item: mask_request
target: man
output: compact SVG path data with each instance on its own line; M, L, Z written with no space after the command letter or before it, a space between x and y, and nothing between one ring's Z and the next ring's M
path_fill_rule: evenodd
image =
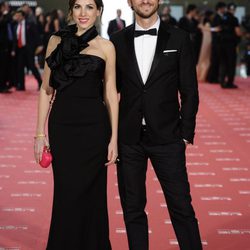
M221 33L221 43L220 54L221 62L220 60L219 81L222 88L227 88L234 89L238 87L234 82L236 69L237 51L237 46L240 41L241 31L238 19L234 16L236 9L236 5L233 3L229 3L227 7L227 11L224 17L223 22Z
M23 5L22 3L21 10L24 12L26 20L30 23L34 23L35 24L37 23L36 16L34 14L32 8L28 5L30 4L25 3Z
M25 66L31 70L38 83L38 90L42 83L42 80L40 74L35 64L34 58L37 54L41 52L43 48L41 39L37 30L37 26L33 23L29 23L25 18L25 13L20 9L15 12L14 18L16 22L17 20L17 24L15 28L16 44L15 44L17 60L17 70L18 74L17 79L17 91L21 91L25 90L25 79L24 70Z
M160 15L161 21L166 22L168 24L175 26L177 25L177 21L176 20L171 14L171 9L169 5L165 5L167 6L164 6L162 10Z
M135 14L136 23L113 35L111 39L116 49L117 59L117 88L120 93L119 138L119 158L117 169L120 195L130 250L148 250L148 223L145 211L146 201L146 188L145 184L148 158L150 159L163 190L171 219L181 250L198 250L202 249L197 220L191 202L191 197L185 162L185 154L186 144L193 143L195 124L195 119L198 108L198 93L194 59L193 58L189 36L186 32L174 27L163 24L157 14L160 0L127 0ZM178 100L178 92L181 99L181 107Z
M241 23L245 34L244 33L245 44L246 42L246 47L244 53L243 59L246 64L247 70L247 75L250 76L250 14L248 14L244 16Z
M108 30L107 32L110 37L113 33L114 33L121 30L126 27L126 24L124 20L120 18L122 13L121 9L117 9L117 15L116 19L110 21L109 23Z
M244 53L244 57L243 58L246 65L247 76L250 76L250 44L249 42L246 46L246 49Z
M199 28L199 21L197 20L198 16L198 11L197 6L193 4L189 4L187 7L186 11L186 15L184 16L179 20L178 27L184 30L190 34L190 38L193 46L196 64L198 63L199 56L200 52L202 37L202 33L200 29Z
M9 85L7 85L8 81L10 85L10 78L9 71L11 63L11 52L13 44L13 36L11 24L12 19L8 2L4 1L0 3L0 93L10 93L9 89Z
M207 81L210 83L219 83L219 71L221 63L221 49L224 45L221 41L221 36L224 19L227 8L226 4L223 2L218 2L215 7L216 13L211 24L212 28L216 28L220 27L220 31L218 32L212 32L212 39L211 58L211 62L210 67L208 72Z

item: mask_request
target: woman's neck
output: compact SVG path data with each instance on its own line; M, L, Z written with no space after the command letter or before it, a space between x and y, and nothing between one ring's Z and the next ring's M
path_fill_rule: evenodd
M84 34L85 33L94 26L94 25L85 29L79 28L77 25L77 29L76 36L80 36Z

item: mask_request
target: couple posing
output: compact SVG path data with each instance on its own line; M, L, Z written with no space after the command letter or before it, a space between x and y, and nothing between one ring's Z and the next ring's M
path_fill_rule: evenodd
M191 202L190 190L185 163L185 151L187 144L193 142L196 115L198 107L198 94L195 67L188 34L176 28L169 27L161 22L157 14L160 0L127 0L135 15L135 24L113 35L110 42L99 36L94 25L96 18L102 14L103 6L102 0L69 0L69 16L75 23L56 33L49 41L43 83L40 91L37 128L35 139L35 156L38 163L44 146L48 144L45 134L45 124L49 113L48 132L51 151L53 156L54 194L52 217L47 250L110 250L106 190L107 178L107 166L115 163L118 153L117 166L119 190L130 250L145 250L149 249L147 216L144 210L146 205L146 188L145 184L148 158L151 161L164 193L172 223L178 240L180 249L185 250L202 250L197 220ZM119 109L119 129L118 126L118 100L117 89L120 94ZM53 96L54 102L49 105ZM180 104L177 96L180 95Z

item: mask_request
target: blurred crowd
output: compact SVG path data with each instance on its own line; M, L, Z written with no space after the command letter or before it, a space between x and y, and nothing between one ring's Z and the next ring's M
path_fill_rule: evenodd
M199 82L219 83L222 88L237 88L235 82L236 66L237 62L245 66L246 70L246 75L250 76L250 15L246 15L240 23L235 14L237 7L235 3L218 2L213 10L205 10L201 11L195 4L190 4L187 6L185 15L178 21L173 17L171 15L171 10L170 6L166 6L162 9L160 14L161 20L183 29L189 32L194 52L197 68L197 74Z
M220 83L222 88L238 88L234 81L237 61L245 65L246 69L246 74L250 76L250 14L246 15L240 23L235 15L237 6L233 3L218 2L213 10L201 10L194 4L189 4L185 11L185 15L177 21L171 14L171 7L165 4L159 11L159 15L162 21L185 30L189 33L192 44L197 65L197 74L199 82ZM41 85L41 69L43 69L47 44L51 35L67 24L64 12L56 9L48 13L44 13L43 8L39 6L33 9L25 2L20 8L13 10L7 1L0 2L0 93L10 93L10 89L14 87L18 91L25 91L25 73L31 72L37 81L38 90ZM122 10L118 9L116 19L110 21L108 31L109 35L122 29L126 26L125 20L121 19Z
M44 65L45 56L47 44L50 36L61 28L66 25L65 14L60 10L56 9L48 13L44 13L43 8L39 6L33 9L25 2L20 8L13 10L7 1L0 2L0 93L10 93L10 89L14 87L18 91L25 91L25 75L28 71L32 73L37 81L38 90L40 88L42 81L40 70Z

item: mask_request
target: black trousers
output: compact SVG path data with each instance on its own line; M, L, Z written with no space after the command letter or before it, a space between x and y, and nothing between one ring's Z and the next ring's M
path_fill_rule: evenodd
M250 57L246 63L247 71L247 75L250 76Z
M24 90L25 88L25 77L24 70L25 66L30 70L31 70L38 83L38 87L40 87L42 83L41 75L40 74L36 66L35 67L35 62L34 58L35 56L33 50L25 46L25 47L17 49L17 88L21 90Z
M190 188L186 171L185 156L185 143L181 140L175 143L163 145L151 145L147 138L147 132L144 130L140 143L136 145L131 145L119 144L119 161L117 167L119 190L126 228L129 245L130 250L149 250L148 235L148 225L147 216L145 212L146 200L146 188L145 184L148 158L151 160L153 167L161 185L167 204L170 216L178 241L181 250L201 250L202 248L199 230L197 220L191 202Z
M6 89L7 87L7 78L8 62L8 51L6 50L2 50L4 51L0 51L0 91Z
M219 70L221 58L221 52L220 54L221 47L220 43L212 43L211 54L210 62L211 60L210 66L208 72L207 81L210 83L218 83L219 81Z
M237 57L236 50L236 45L233 43L225 43L224 46L221 46L220 53L220 59L221 57L219 76L219 81L222 86L228 85L232 85L234 82L235 75L236 69L236 61Z

